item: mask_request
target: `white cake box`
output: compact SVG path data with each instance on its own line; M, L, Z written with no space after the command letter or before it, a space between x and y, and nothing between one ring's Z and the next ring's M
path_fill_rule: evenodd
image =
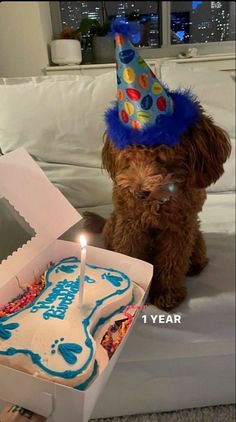
M20 148L0 158L0 198L8 201L34 230L36 234L25 244L10 255L0 263L0 305L6 303L21 292L21 288L33 281L46 269L50 261L56 261L69 256L80 256L80 247L78 243L59 240L57 238L82 218L59 191L53 186L39 167L25 150ZM132 328L133 323L127 334L103 371L95 379L85 391L81 391L33 376L0 364L0 399L19 405L46 417L50 417L55 422L86 422L90 417L99 395L110 375L120 353ZM102 249L89 246L87 252L87 262L99 266L110 266L126 273L129 277L143 288L144 292L137 305L144 301L152 277L153 269L151 264L116 253ZM114 392L118 396L120 392Z

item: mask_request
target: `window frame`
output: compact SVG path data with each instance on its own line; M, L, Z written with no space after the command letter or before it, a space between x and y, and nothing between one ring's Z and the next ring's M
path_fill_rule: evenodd
M171 1L160 1L160 35L161 45L159 48L143 47L136 48L145 59L154 59L166 57L176 57L180 54L185 54L190 49L194 47L197 48L199 55L230 54L235 53L235 41L212 42L204 43L180 44L171 45L171 22L170 18L171 10ZM61 15L60 10L59 1L50 1L50 6L52 25L53 37L57 39L62 29ZM234 7L235 9L235 2Z

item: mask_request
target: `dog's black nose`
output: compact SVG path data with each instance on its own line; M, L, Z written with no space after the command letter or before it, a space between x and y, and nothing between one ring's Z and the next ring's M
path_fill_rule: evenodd
M149 191L135 191L134 194L135 197L139 199L144 199L148 197L150 193Z

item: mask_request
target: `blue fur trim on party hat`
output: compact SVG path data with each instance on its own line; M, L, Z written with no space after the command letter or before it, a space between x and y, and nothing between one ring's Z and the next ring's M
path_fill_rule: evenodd
M140 29L140 27L138 23L134 21L135 22L126 22L118 19L114 20L111 26L111 32L108 34L114 38L117 33L129 38L133 35L131 34L138 32Z
M132 145L142 145L148 147L160 145L165 145L172 147L178 144L182 135L188 131L189 127L195 123L199 119L200 109L196 100L193 96L190 91L180 91L170 92L166 90L168 94L173 99L173 114L161 115L156 119L156 124L148 126L142 129L134 129L125 126L119 118L119 113L117 101L114 106L106 111L105 115L105 119L107 130L107 135L117 148L122 149Z

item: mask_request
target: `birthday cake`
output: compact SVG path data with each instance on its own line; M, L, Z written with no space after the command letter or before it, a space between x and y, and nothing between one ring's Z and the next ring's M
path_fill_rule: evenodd
M97 333L101 333L99 339L105 334L109 325L125 310L126 306L132 304L134 299L134 285L126 274L114 269L99 267L87 264L83 297L83 307L79 310L78 303L80 284L80 262L76 257L64 259L49 268L45 273L45 282L43 290L38 288L38 296L31 302L21 309L0 318L0 363L46 379L83 390L107 362L103 350L96 338Z

